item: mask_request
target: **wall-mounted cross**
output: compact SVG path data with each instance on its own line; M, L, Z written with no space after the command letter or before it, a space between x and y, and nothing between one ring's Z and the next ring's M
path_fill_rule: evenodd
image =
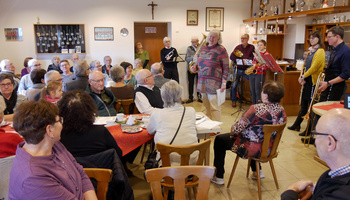
M153 2L152 0L152 4L148 4L148 6L152 6L152 20L154 20L154 7L159 5L153 3Z

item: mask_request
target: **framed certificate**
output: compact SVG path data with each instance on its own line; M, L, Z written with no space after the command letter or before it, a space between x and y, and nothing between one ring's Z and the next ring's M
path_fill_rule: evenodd
M207 7L206 10L206 31L209 31L213 29L217 29L221 31L225 30L224 29L224 8L220 7Z
M94 37L95 41L113 41L114 39L114 32L113 27L94 27Z
M187 10L187 25L198 25L198 10Z

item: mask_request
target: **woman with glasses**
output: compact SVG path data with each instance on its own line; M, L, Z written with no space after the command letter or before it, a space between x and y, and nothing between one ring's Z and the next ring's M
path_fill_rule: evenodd
M6 108L4 111L4 120L7 121L12 121L13 119L13 114L19 104L27 100L26 96L25 96L21 94L17 94L17 91L14 90L14 81L13 77L9 74L5 73L1 73L0 76L0 94L3 98L6 104Z
M300 131L300 126L303 120L303 116L307 113L308 108L311 101L311 97L314 91L314 88L318 78L319 74L322 72L325 65L325 56L324 45L321 36L319 32L314 32L309 35L310 48L309 46L307 57L304 62L304 64L299 76L298 82L303 86L300 106L301 106L299 113L293 125L288 127L289 131L290 130ZM299 134L301 136L305 136L305 131Z
M59 116L59 111L57 107L49 102L45 101L35 102L31 100L19 105L14 117L14 121L13 125L15 130L24 138L24 142L20 143L17 148L16 155L11 169L9 187L9 199L62 199L97 200L93 185L81 166L76 161L60 141L63 120Z

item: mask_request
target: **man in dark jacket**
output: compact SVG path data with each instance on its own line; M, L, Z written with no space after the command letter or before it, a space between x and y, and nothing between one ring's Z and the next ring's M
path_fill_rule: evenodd
M65 85L65 89L66 91L77 90L85 90L88 84L88 78L90 71L90 67L85 60L79 60L73 65L74 71L75 79L66 83Z
M288 187L288 190L281 194L281 200L296 200L306 195L312 199L332 199L337 200L344 199L349 199L350 195L350 145L349 147L350 139L350 110L342 108L337 108L329 111L320 118L317 124L315 132L312 132L313 135L317 136L315 141L319 157L326 162L330 169L323 173L315 185L310 181L300 181Z
M116 116L116 111L114 107L115 99L115 98L112 92L104 86L104 78L102 72L98 71L92 71L89 75L89 79L88 81L89 83L86 89L86 92L90 94L91 98L92 97L96 104L98 109L98 115L101 116Z

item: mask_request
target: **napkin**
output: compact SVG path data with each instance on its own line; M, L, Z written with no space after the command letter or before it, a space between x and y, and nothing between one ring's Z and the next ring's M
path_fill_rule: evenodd
M134 121L134 116L132 115L130 115L126 123L128 125L134 125L135 124Z

